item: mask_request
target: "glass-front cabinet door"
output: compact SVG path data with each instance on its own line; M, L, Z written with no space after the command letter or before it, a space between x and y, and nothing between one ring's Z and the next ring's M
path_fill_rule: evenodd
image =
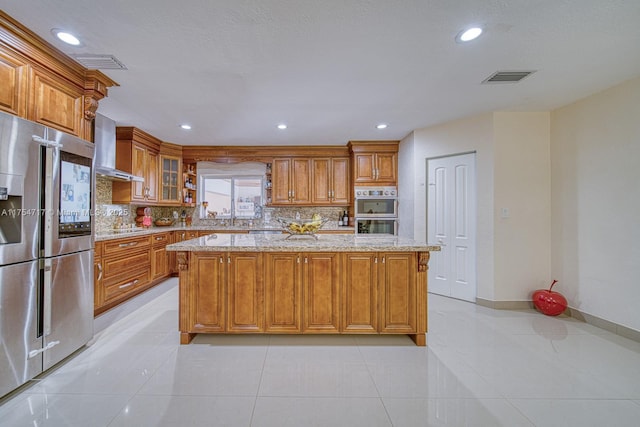
M182 184L180 180L180 167L181 159L178 157L161 155L161 171L160 176L161 182L160 203L171 204L180 204L182 195Z

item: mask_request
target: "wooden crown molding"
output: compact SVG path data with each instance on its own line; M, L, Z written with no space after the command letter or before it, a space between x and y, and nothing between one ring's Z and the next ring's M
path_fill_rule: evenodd
M347 145L350 151L355 153L356 152L397 152L398 150L400 141L389 141L382 140L378 141L349 141Z
M222 163L234 163L251 161L264 162L271 162L274 158L283 157L314 157L318 158L325 157L349 157L349 151L347 146L182 146L183 158L185 162L190 163L201 161L210 161Z

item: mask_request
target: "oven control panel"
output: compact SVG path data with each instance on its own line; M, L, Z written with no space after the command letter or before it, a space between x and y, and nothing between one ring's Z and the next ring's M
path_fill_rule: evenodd
M355 198L369 198L373 197L388 198L393 198L397 197L397 187L356 187L354 190Z

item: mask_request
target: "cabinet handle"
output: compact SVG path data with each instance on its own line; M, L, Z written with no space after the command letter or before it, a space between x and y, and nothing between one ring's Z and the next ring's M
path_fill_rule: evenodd
M231 262L231 260L229 256L227 259L228 264L232 263Z
M223 257L220 257L220 263L223 264Z
M138 244L137 240L136 242L123 243L119 244L119 247L123 248L137 245Z
M300 262L300 258L298 255L297 260L298 265Z
M134 285L138 283L139 281L139 279L136 279L130 282L119 286L120 289L126 288Z
M103 270L101 264L102 263L98 263L97 265L96 263L97 269L98 267L99 274L97 278L97 281L100 281L102 278L103 274Z
M306 256L304 259L304 263L307 264L308 263L308 259Z
M185 232L182 232L181 235L181 239L182 239L184 240L186 236Z
M156 242L157 241L161 241L165 239L164 237L155 237Z
M376 256L374 259L374 264L377 264L378 263L378 259Z
M382 264L385 264L386 257L383 257L382 260Z

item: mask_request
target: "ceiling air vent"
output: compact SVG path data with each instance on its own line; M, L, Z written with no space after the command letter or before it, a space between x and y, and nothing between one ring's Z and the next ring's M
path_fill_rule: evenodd
M536 71L497 71L490 76L486 79L482 81L482 84L503 83L514 83L520 81Z
M78 62L84 66L89 69L114 69L127 70L126 66L115 57L116 56L105 54L72 54L71 56Z

